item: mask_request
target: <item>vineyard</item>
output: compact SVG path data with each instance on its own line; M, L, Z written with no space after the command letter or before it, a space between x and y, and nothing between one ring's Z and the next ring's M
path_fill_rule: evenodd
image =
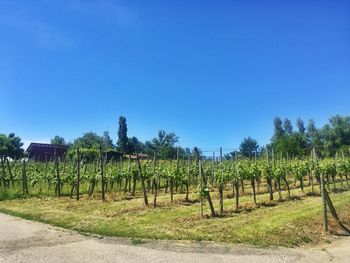
M208 160L200 159L197 148L195 158L178 158L174 160L157 160L156 155L151 159L141 160L138 155L120 160L107 160L101 150L98 160L87 162L82 151L77 150L72 156L62 159L56 158L42 162L29 160L13 161L5 160L2 164L0 203L0 211L80 231L108 235L144 238L211 240L229 242L243 242L259 245L292 245L323 240L319 234L322 227L320 191L320 180L324 178L325 186L331 194L334 204L342 215L343 221L347 221L350 183L350 158L343 155L332 158L318 159L314 153L307 159L299 159L277 158L271 153L253 159L235 158L225 161L221 157ZM311 232L296 231L292 222L298 225L308 225ZM314 224L321 227L315 229ZM275 233L285 233L280 236ZM331 228L337 228L331 224Z
M180 159L167 161L163 160L156 160L156 154L152 160L140 160L139 158L123 160L112 160L107 162L102 152L98 161L88 162L81 158L79 151L72 159L61 160L57 158L44 162L24 161L11 161L7 160L2 162L1 193L1 199L28 196L67 196L78 199L82 195L95 196L99 195L104 202L107 194L115 193L127 199L142 196L147 207L150 203L149 198L152 197L152 206L157 207L157 195L169 195L169 203L173 202L175 194L181 193L185 194L184 202L207 202L212 216L224 214L223 199L223 191L230 191L235 199L235 210L240 208L240 195L251 194L253 203L257 204L256 196L260 193L268 192L268 202L274 201L274 191L278 194L278 201L292 199L291 189L300 188L303 192L305 186L309 186L311 195L319 193L320 174L324 174L326 186L328 190L336 191L338 186L342 189L349 188L350 164L350 159L346 157L328 158L319 160L314 156L304 160L281 158L276 158L266 153L265 158L222 160L223 159L202 161L203 160ZM211 192L217 192L219 196L220 210L215 212L211 197ZM189 200L190 193L197 196L196 200ZM281 194L285 191L286 195Z

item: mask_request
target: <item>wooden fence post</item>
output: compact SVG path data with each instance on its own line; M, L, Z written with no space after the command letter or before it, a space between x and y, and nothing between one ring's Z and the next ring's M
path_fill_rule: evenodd
M224 177L222 167L220 167L221 173L220 178L219 189L219 193L220 209L220 214L222 217L223 213L223 186L224 188L223 183L223 175ZM220 166L222 166L222 147L220 147Z
M26 162L27 161L23 160L22 173L22 186L23 194L28 194L28 190L27 175L26 166Z
M199 172L200 188L200 214L202 218L203 216L203 195L202 197L203 193L203 181L202 177L203 178L201 166L201 161L199 158L198 164L199 168Z
M158 176L156 176L156 153L154 150L153 163L153 178L154 194L153 206L155 209L156 205L157 195L158 191L158 187L157 180Z
M59 160L57 154L55 154L55 164L56 172L57 186L56 184L57 197L60 197L61 193L61 183L59 169Z
M331 213L335 220L343 230L350 234L350 229L349 229L341 222L339 217L338 216L331 200L325 188L324 194L327 204Z
M105 186L104 173L103 169L104 169L102 153L102 145L100 145L100 163L101 179L101 183L102 197L102 201L105 201Z
M7 157L6 160L7 165L10 178L10 181L13 188L14 186L14 182L12 173L11 168L10 162L9 161Z
M78 147L76 151L77 157L77 179L76 186L77 190L76 188L77 193L76 200L79 200L80 196L80 189L79 191L80 185L80 154L79 149Z
M320 179L321 187L321 191L322 205L323 223L323 228L325 232L328 232L328 226L327 211L327 207L325 194L326 188L325 190L324 177L324 173L321 173Z
M144 178L142 173L142 169L138 153L136 151L136 157L138 165L139 172L141 180L141 184L143 192L144 198L144 202L145 206L148 206L148 200L146 191L145 187L145 183Z
M272 202L274 198L273 195L272 176L271 178L270 170L269 157L268 150L266 147L266 162L268 174L267 172L267 181L269 193L269 201Z
M216 216L213 204L211 198L210 193L207 188L207 182L202 165L200 158L199 151L197 147L194 148L194 149L196 156L196 162L198 163L200 172L200 178L202 178L202 182L203 184L201 188L201 193L204 192L206 196L208 201L208 202L211 212L212 217ZM203 185L205 188L205 190L203 192Z
M0 156L1 160L2 172L2 182L4 186L5 189L6 185L6 180L5 176L6 176L5 170L4 159L5 157L4 156Z

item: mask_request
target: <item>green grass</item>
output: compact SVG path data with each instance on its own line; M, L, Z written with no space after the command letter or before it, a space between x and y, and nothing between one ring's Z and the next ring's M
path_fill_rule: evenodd
M292 190L293 200L282 202L267 203L268 198L267 194L259 194L257 198L259 205L254 206L250 195L240 196L241 210L234 211L234 199L225 198L224 204L225 212L223 217L209 217L209 208L205 204L205 212L207 216L203 219L199 216L200 207L198 202L183 204L184 195L178 194L174 196L174 203L170 204L168 194L159 196L158 208L144 207L142 198L127 200L116 194L109 194L107 203L100 201L98 196L91 198L85 196L79 201L67 197L59 198L47 198L49 197L10 200L0 202L0 212L19 216L27 219L39 221L85 233L91 233L108 236L130 237L137 244L144 243L143 239L198 240L204 240L237 244L241 243L259 246L293 246L305 244L313 244L329 241L330 236L322 234L321 213L321 201L319 196L307 196L298 189ZM343 222L350 224L350 190L335 194L331 194L331 198ZM212 193L214 202L218 211L217 193ZM332 221L330 227L334 232L339 230ZM198 198L192 194L191 200ZM283 192L283 196L285 199L287 193ZM277 199L277 192L274 197ZM150 194L149 199L153 200ZM306 192L310 190L306 187ZM245 189L247 194L249 189Z

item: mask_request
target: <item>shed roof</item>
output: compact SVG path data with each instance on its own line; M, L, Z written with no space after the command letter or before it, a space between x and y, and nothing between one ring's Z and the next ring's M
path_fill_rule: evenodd
M67 150L68 148L68 146L52 144L42 143L31 143L28 147L26 151L29 152L33 151L34 150L41 149L45 149L56 150L54 149Z

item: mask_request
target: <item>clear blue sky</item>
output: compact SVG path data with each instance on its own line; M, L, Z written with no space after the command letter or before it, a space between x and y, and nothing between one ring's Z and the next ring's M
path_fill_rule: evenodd
M237 148L243 138L249 136L256 138L261 145L268 143L273 132L273 120L275 116L288 117L294 122L299 117L305 119L314 118L318 126L324 125L330 116L336 114L350 114L350 1L245 1L169 1L55 0L38 0L32 1L0 0L0 133L15 132L26 141L47 141L58 133L69 141L88 131L100 133L108 129L116 142L118 117L123 114L127 119L130 136L135 136L144 141L155 137L159 129L175 132L180 138L181 146L188 146Z

